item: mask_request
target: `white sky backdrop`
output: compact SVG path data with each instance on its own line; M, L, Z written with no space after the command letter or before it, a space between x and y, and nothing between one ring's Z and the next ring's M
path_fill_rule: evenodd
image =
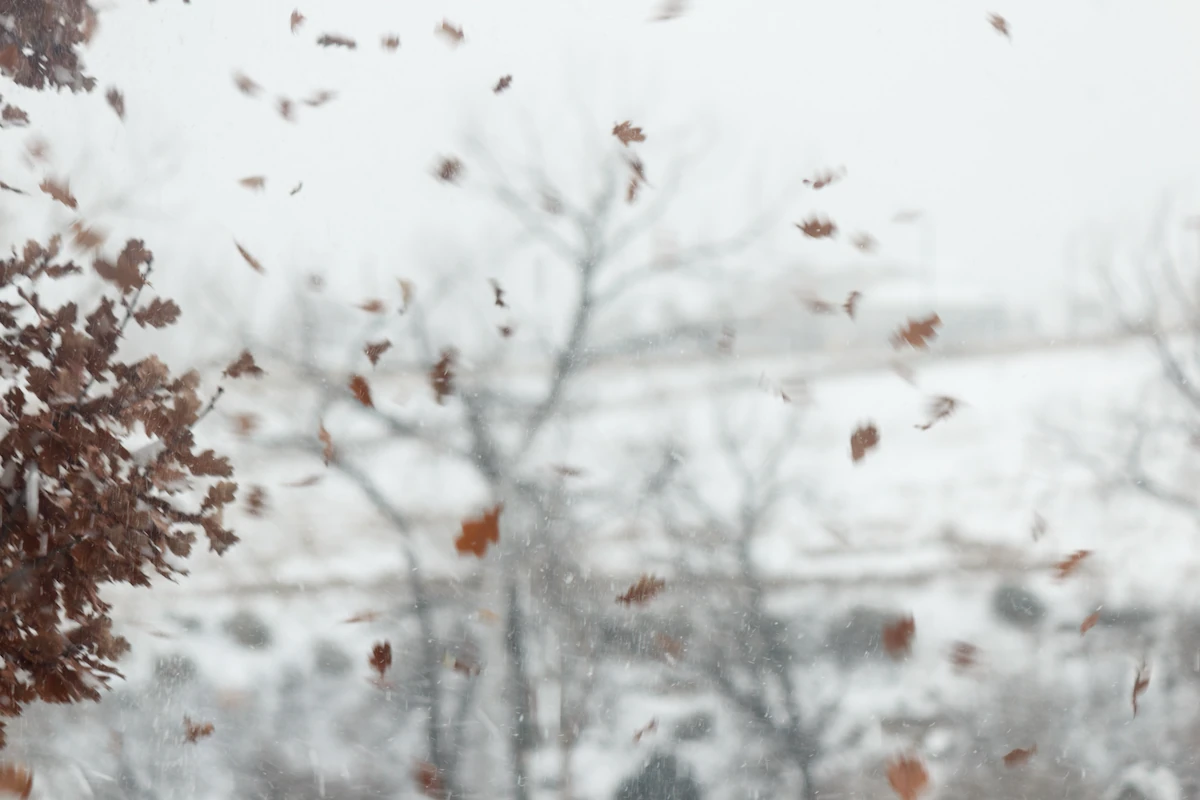
M463 189L444 187L429 176L438 154L462 153L465 136L476 133L514 168L540 155L555 175L567 168L588 176L587 164L610 148L612 122L632 118L650 137L640 148L652 182L675 154L709 135L715 143L666 226L685 240L750 208L755 190L764 197L821 167L846 165L850 178L832 189L797 194L763 263L745 267L777 272L787 263L836 263L854 258L847 243L808 242L789 224L814 210L828 213L846 230L869 230L884 243L879 259L914 259L920 254L920 231L887 222L900 209L925 208L936 222L936 264L943 279L985 285L1015 297L1055 290L1066 242L1128 222L1132 236L1168 190L1191 195L1179 214L1195 213L1200 171L1200 5L1190 0L825 0L695 0L679 20L650 24L659 7L648 0L457 2L418 0L306 0L298 6L308 19L296 36L288 26L295 0L101 1L101 28L85 58L100 87L91 97L31 96L5 86L51 142L54 169L70 177L83 217L123 237L143 236L165 266L156 285L179 294L186 313L206 286L251 305L297 272L323 271L354 300L394 290L393 275L424 276L462 260L498 258L515 228L489 227L471 162ZM31 188L42 175L21 161L20 131L0 132L0 179ZM5 216L33 214L62 229L74 216L40 195L31 200L6 194L0 201ZM324 108L298 107L296 123L285 122L274 110L274 96L299 98L330 88L340 96ZM454 49L432 31L443 16L465 27L467 42ZM320 32L342 33L360 41L357 52L314 45ZM257 101L234 90L232 72L242 70L267 89ZM264 281L237 258L234 237L263 261L271 275ZM103 101L108 85L123 90L129 114L122 124ZM1011 44L986 22L992 10L1010 20ZM248 193L236 179L267 175L267 193ZM490 88L506 72L515 76L511 90L497 97ZM378 43L387 32L401 36L400 50L387 54ZM0 223L2 239L24 238L28 229Z

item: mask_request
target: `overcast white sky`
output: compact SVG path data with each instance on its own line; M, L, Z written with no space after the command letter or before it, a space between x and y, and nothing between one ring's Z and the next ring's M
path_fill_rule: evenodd
M551 165L573 167L603 151L613 121L630 118L650 136L640 149L652 178L700 133L716 141L668 226L685 239L746 207L756 179L776 188L819 167L845 165L850 177L838 187L797 197L770 250L780 258L836 263L853 257L847 243L806 242L789 223L814 210L830 213L846 230L867 229L884 243L880 259L916 257L919 234L888 223L899 209L922 208L935 220L938 274L1019 294L1041 292L1055 284L1067 237L1126 224L1132 235L1166 190L1190 192L1194 214L1200 181L1200 4L1188 0L694 0L680 19L650 24L659 6L648 0L511 0L486 2L414 0L193 0L100 0L102 26L86 59L102 90L112 84L124 91L129 115L121 124L102 97L20 97L52 142L55 168L70 176L83 214L119 235L140 235L176 273L161 280L200 280L237 294L258 293L264 281L241 264L229 241L237 237L269 267L271 285L289 268L334 270L369 295L385 276L441 268L430 255L451 248L459 256L493 254L502 246L479 232L471 186L449 190L428 176L437 154L459 152L466 133L478 134L508 160L542 155ZM300 108L296 123L282 121L268 98L281 94L300 98L330 88L340 96L322 109ZM15 143L23 134L8 130L0 160L0 178L27 186L40 176L22 163ZM266 99L250 100L232 88L232 71L240 69L266 87ZM443 16L465 27L467 42L454 49L432 31ZM359 39L358 51L320 48L313 41L327 30ZM257 196L236 185L238 177L266 174L269 191ZM1010 20L1011 43L987 24L993 10ZM30 202L10 195L0 199L3 211L26 213ZM288 16L296 6L309 18L296 36L289 31ZM402 38L398 53L384 53L379 37L392 31ZM497 97L489 89L506 72L514 77L511 91ZM61 207L39 213L60 227L73 217ZM133 195L121 209L107 204L124 191ZM527 130L537 130L539 141L520 143Z

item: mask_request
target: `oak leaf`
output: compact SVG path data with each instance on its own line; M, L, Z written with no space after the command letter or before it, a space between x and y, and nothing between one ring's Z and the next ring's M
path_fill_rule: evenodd
M512 75L507 74L499 78L493 89L494 94L499 94L510 88L512 81Z
M1000 34L1011 40L1011 32L1007 20L1002 16L995 13L990 13L988 19L992 27Z
M364 406L370 408L374 408L369 385L365 378L359 375L353 375L349 382L349 388L359 402Z
M796 227L802 231L806 236L816 239L827 238L833 237L837 233L837 228L836 224L829 220L814 216L801 223L795 223Z
M105 99L120 119L124 120L125 114L125 104L123 95L116 87L110 87L105 95Z
M243 258L255 271L265 274L265 270L260 262L254 257L241 245L235 240L234 243L239 253Z
M86 226L82 221L77 220L71 224L70 229L73 234L72 242L76 246L83 250L96 250L106 241L107 235L90 226ZM0 188L4 188L1 184Z
M357 48L356 41L348 37L338 34L331 34L327 33L321 35L317 40L317 44L324 47L330 47L337 46L352 50Z
M295 34L306 19L304 15L297 9L290 14L290 28L292 33Z
M76 209L78 205L76 198L70 192L69 187L69 183L59 183L52 179L47 178L40 184L39 188L53 199L72 209Z
M23 800L27 800L31 795L33 787L33 775L30 770L20 765L9 763L0 764L0 796L17 796Z
M939 421L944 420L951 416L957 409L961 402L949 396L936 396L930 401L929 408L930 421L914 426L920 430L928 430Z
M246 499L247 513L254 517L263 517L266 507L266 490L260 486L252 486L249 491Z
M439 405L444 404L445 400L455 391L455 364L457 357L456 351L452 348L443 350L439 359L431 369L429 373L429 379Z
M247 76L242 73L234 73L234 81L239 91L249 96L256 96L261 90L261 86Z
M1100 610L1096 610L1084 619L1080 626L1080 634L1083 636L1098 623L1101 614Z
M1017 748L1012 750L1003 757L1003 762L1006 767L1012 767L1021 766L1027 763L1037 752L1037 746L1035 742L1029 749L1023 749Z
M878 446L880 438L878 430L873 423L866 423L859 426L852 434L850 439L852 462L860 462L869 451Z
M392 650L390 642L384 641L375 644L368 659L369 666L378 673L380 682L384 679L386 673L393 663Z
M448 20L444 19L435 30L435 32L444 36L453 44L457 45L464 41L465 35L461 26L454 26Z
M845 312L850 319L855 319L857 304L862 296L861 292L854 290L849 293L842 307Z
M1055 564L1057 571L1057 578L1061 581L1076 571L1084 560L1091 554L1091 550L1078 550L1073 553L1063 560Z
M503 508L503 504L498 504L491 509L484 512L482 516L461 521L461 535L455 539L455 547L460 555L472 554L479 558L483 558L489 546L499 541L499 517Z
M665 589L666 581L653 575L643 575L622 594L617 596L616 601L627 606L635 604L640 605L646 604Z
M189 717L185 716L184 721L185 741L189 743L197 743L200 739L209 737L214 733L215 728L212 722L199 723L193 722Z
M381 356L392 347L392 343L387 338L381 341L373 343L367 343L364 348L364 352L370 361L372 366L376 366Z
M95 259L93 267L103 280L116 284L121 290L122 294L128 294L143 287L153 258L151 253L144 248L144 243L139 240L129 240L118 257L115 266L104 259ZM143 265L148 269L143 272Z
M443 182L452 183L456 183L462 172L463 168L463 164L458 158L452 157L445 157L440 161L435 173L437 178Z
M182 311L173 300L158 298L154 298L145 306L135 311L133 315L136 322L142 327L164 328L174 324Z
M894 348L900 349L906 344L917 349L928 349L929 341L936 339L938 335L937 328L942 324L939 315L934 313L929 316L921 319L908 319L907 324L899 329L891 338L891 342Z
M912 616L906 616L884 626L882 632L882 643L886 652L894 658L900 658L910 654L912 641L915 635L915 621Z
M1149 668L1143 659L1136 672L1131 698L1132 702L1133 716L1136 717L1138 712L1138 697L1147 690L1150 682L1150 673Z
M887 776L890 786L901 800L915 800L928 789L929 785L928 773L920 760L914 757L902 756L889 763L887 770Z
M646 141L646 136L640 127L633 126L632 122L628 120L614 125L612 133L624 146L628 147L630 143Z
M223 376L236 379L246 375L252 377L261 377L266 373L255 362L253 356L247 348L232 362L227 366L223 373Z

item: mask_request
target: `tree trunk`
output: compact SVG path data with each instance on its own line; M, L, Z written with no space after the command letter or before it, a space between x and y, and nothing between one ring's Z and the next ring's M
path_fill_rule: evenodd
M509 690L511 695L512 766L515 800L528 800L527 752L535 745L535 731L531 714L525 646L525 622L516 577L510 576L506 586L507 599L506 650L509 660Z

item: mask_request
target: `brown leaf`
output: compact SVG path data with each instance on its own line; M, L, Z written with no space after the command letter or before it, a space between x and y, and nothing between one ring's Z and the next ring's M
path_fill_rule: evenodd
M327 33L320 36L317 40L317 44L324 47L328 47L337 46L352 50L357 48L356 41L348 37L338 34L331 34Z
M209 722L201 723L195 723L189 717L185 716L184 719L185 741L189 743L196 743L201 739L211 736L215 730L213 723Z
M294 188L290 190L289 195L293 196L297 194L301 190L303 183L301 180Z
M367 343L364 348L364 352L370 361L372 366L376 366L381 356L392 347L392 343L387 338L381 341L373 343Z
M960 402L954 398L947 396L936 396L930 401L929 408L930 419L925 423L914 426L920 430L928 430L939 421L944 420L951 416L957 409L960 404Z
M305 16L297 9L290 14L290 28L292 33L295 34L301 26L305 20Z
M857 462L861 461L869 451L878 446L880 438L878 430L873 423L866 423L861 425L852 433L850 441L852 461Z
M106 101L115 112L122 121L125 116L125 104L123 95L116 87L110 87L105 95Z
M889 763L887 770L887 775L889 783L894 792L903 800L915 800L929 788L929 779L927 771L921 761L917 757L902 756Z
M455 387L455 365L457 354L454 349L446 349L442 351L439 361L430 370L429 379L439 405L444 404L445 399L454 393Z
M31 795L33 787L33 775L31 771L23 766L11 763L0 764L0 795L15 795L23 800L27 800Z
M1058 570L1057 579L1063 580L1077 570L1080 565L1092 552L1088 550L1078 550L1073 553L1062 561L1057 563L1054 567Z
M255 362L253 356L247 348L232 362L227 367L223 373L224 376L236 379L245 375L253 377L261 377L266 373Z
M452 670L464 674L467 678L478 676L482 670L482 666L473 660L462 656L457 656L450 653L446 653L443 659L443 664Z
M804 179L803 183L809 186L815 190L821 189L835 182L846 175L844 167L836 171L830 170L820 171L816 173L812 179Z
M368 610L356 614L342 621L346 624L353 624L374 622L381 618L381 612L374 610Z
M1029 749L1014 749L1008 753L1003 758L1003 762L1006 767L1012 767L1021 766L1027 763L1037 752L1037 746L1035 742Z
M1084 635L1097 624L1100 618L1101 611L1098 609L1084 619L1080 626L1080 631L1082 637Z
M861 292L854 290L849 293L842 307L849 318L853 320L855 316L858 302L862 296Z
M796 223L796 227L802 231L806 236L816 239L826 238L830 238L836 235L837 229L836 224L829 220L814 216L801 223Z
M152 260L152 254L144 248L144 243L139 240L129 240L118 257L115 266L102 259L96 259L93 264L95 271L105 280L116 284L124 295L144 287L149 270L149 266Z
M640 742L644 736L657 730L658 727L657 718L649 720L651 721L636 731L633 736L633 740L635 743Z
M100 247L106 239L106 235L91 227L86 227L82 221L77 220L71 224L70 229L73 234L73 243L78 247L84 250L94 250Z
M513 327L508 325L499 325L498 328L499 332L503 338L509 338L513 335L514 331Z
M48 178L41 183L39 188L55 200L72 209L76 209L78 204L76 198L71 195L68 183L60 183Z
M501 93L510 87L512 80L512 74L507 74L501 77L500 77L493 89L493 93L497 94Z
M1136 718L1138 711L1138 697L1147 690L1150 682L1150 670L1143 659L1137 670L1131 696L1133 715Z
M292 100L282 96L277 99L277 109L282 118L288 121L294 121L294 105Z
M506 309L507 305L503 299L505 292L495 279L489 279L489 282L492 288L494 297L494 306Z
M302 101L307 105L314 108L323 106L337 97L337 92L330 90L318 90L307 99Z
M443 182L452 183L456 183L461 174L463 168L463 164L458 158L452 157L445 157L440 161L435 173L437 178Z
M413 778L421 794L434 800L446 800L448 796L439 770L436 765L426 761L419 761L414 768Z
M965 670L974 666L978 661L979 648L972 644L964 642L956 642L951 652L951 662L958 670Z
M435 30L435 32L444 36L453 44L457 45L463 42L465 38L463 30L461 26L457 27L453 25L447 20L443 19L439 26Z
M646 137L641 128L633 126L632 122L628 120L614 125L611 133L618 138L624 146L628 147L630 143L646 141Z
M29 124L29 118L27 113L22 109L14 105L8 104L4 104L2 110L0 110L0 123L4 123L1 127L9 126L16 127L23 127Z
M359 375L353 375L349 382L349 388L359 402L364 406L370 408L374 408L369 385L365 378Z
M174 324L177 320L181 312L180 307L171 300L164 300L160 298L153 298L148 304L134 312L133 316L136 322L142 327L164 328Z
M402 304L400 311L401 314L405 313L409 308L415 294L415 285L409 280L402 278L398 278L397 280L401 290Z
M928 342L937 338L937 329L941 324L940 317L935 313L923 319L908 319L907 324L899 329L891 338L891 342L896 349L900 349L906 344L918 349L928 349Z
M256 96L261 90L261 86L247 76L241 73L234 73L234 81L239 91L249 96Z
M886 652L894 658L900 658L908 655L911 651L911 644L915 634L915 621L912 616L906 616L884 626L882 632L882 643Z
M363 302L357 306L359 309L369 313L382 313L387 309L382 299L374 298Z
M629 587L625 593L617 596L616 601L627 606L635 604L640 605L646 604L665 589L666 581L653 575L642 575L635 584Z
M323 456L325 464L329 465L334 459L335 452L332 437L326 429L322 423L319 427L318 437L323 446Z
M878 241L868 233L859 233L852 236L851 243L856 249L867 253L874 252L878 246Z
M284 484L285 487L294 488L305 488L313 486L320 482L322 480L322 476L318 475L312 475L306 478Z
M252 413L244 413L233 416L235 430L238 435L242 437L246 437L252 434L257 428L259 423L259 419L257 415Z
M991 13L988 18L989 24L999 33L1007 38L1011 41L1011 32L1007 20L999 14Z
M803 298L802 301L812 313L819 314L830 315L836 313L836 309L833 304L819 298L813 297Z
M390 34L382 37L382 47L391 52L396 51L400 46L400 38L396 35Z
M479 558L483 558L490 543L497 543L499 539L499 517L503 508L503 504L498 504L490 510L485 511L481 517L468 519L461 522L461 534L455 541L455 547L460 555L472 554Z
M632 204L637 198L641 184L636 175L630 178L626 191L626 202Z
M247 189L256 190L261 190L265 189L266 180L265 176L249 176L239 180L239 184Z
M266 492L264 488L260 486L252 486L248 494L246 501L247 509L247 513L254 517L263 517L266 506Z
M242 246L235 240L235 246L245 261L255 270L260 273L265 273L265 270L260 262L255 258Z
M393 663L391 644L387 641L383 641L375 644L368 660L369 666L378 673L380 682L384 679L386 673Z

